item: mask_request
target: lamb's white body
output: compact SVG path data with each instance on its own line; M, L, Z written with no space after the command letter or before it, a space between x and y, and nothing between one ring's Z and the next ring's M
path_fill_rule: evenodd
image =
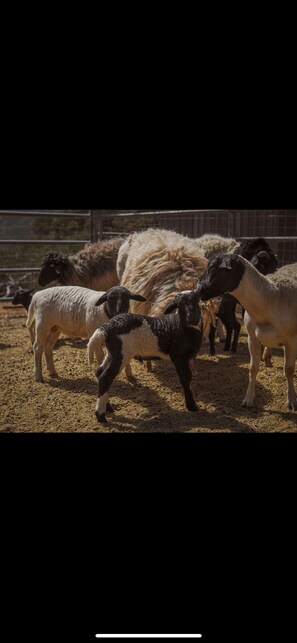
M90 338L96 329L104 323L108 318L102 306L96 307L96 303L104 291L100 292L77 286L57 286L39 291L34 294L30 305L26 324L33 340L32 327L35 320L35 340L33 345L35 360L35 373L36 381L42 382L42 353L45 352L47 367L51 376L57 376L53 361L53 348L61 332L72 338ZM96 357L100 363L104 356L103 352L96 348Z

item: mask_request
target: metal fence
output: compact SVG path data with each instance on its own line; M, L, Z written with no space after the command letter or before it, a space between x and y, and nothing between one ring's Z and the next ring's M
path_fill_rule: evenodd
M194 238L207 233L236 238L238 241L264 236L278 256L279 266L297 261L297 210L143 210L75 210L71 211L55 210L0 210L0 300L11 299L8 285L18 283L30 288L36 283L36 273L40 271L41 257L49 250L69 253L78 251L88 242L94 242L117 235L122 236L152 227L171 229ZM47 234L45 238L37 238L31 222L37 223L45 218L52 223L51 236ZM75 230L80 228L75 223L83 220L81 239L75 238ZM73 229L71 234L67 232L68 228L58 225L64 221L73 222ZM22 228L17 227L17 221L22 221ZM24 221L30 221L30 225L25 225ZM3 225L6 220L10 225Z

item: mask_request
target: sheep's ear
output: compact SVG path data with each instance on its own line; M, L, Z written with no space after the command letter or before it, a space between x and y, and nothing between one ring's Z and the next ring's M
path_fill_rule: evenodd
M231 271L232 267L230 264L230 258L228 257L224 257L222 260L221 265L220 263L220 268L230 269Z
M146 298L141 295L132 293L130 291L129 296L129 298L137 301L142 301L140 302L146 301Z
M105 294L101 296L95 304L95 306L99 306L107 301L107 293L105 293Z
M174 302L168 306L167 307L164 311L164 314L168 314L170 313L177 308L177 304Z

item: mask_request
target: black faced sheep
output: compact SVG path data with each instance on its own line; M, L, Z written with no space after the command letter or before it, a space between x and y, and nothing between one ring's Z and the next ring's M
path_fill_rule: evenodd
M123 238L117 238L92 244L88 244L81 250L75 254L69 255L54 252L50 252L46 254L42 262L41 270L38 279L39 286L45 286L52 281L56 281L62 285L75 285L89 288L100 291L106 291L111 287L117 285L119 281L116 270L116 264L119 248L123 242Z
M221 245L221 252L225 252L229 242L228 252L245 257L255 266L260 273L266 275L274 272L277 267L277 258L273 251L265 239L261 238L246 241L242 243L238 243L233 239L227 239L218 235L206 235L196 240L198 244L202 241L201 248L205 251L205 256L209 259L214 258L220 251L220 243ZM222 322L226 329L226 339L224 349L226 351L231 350L235 353L237 349L239 333L241 326L239 322L236 318L236 308L237 300L231 295L223 295L221 303L218 308L216 315ZM232 333L234 332L233 341L231 346Z
M231 293L245 309L245 324L247 329L250 358L249 385L242 405L249 407L253 405L255 394L255 384L261 357L261 343L268 347L275 347L284 346L284 370L288 384L288 391L287 402L290 409L297 410L297 399L293 383L294 370L297 353L297 264L292 264L281 268L268 277L263 275L247 260L239 255L223 254L211 261L206 272L198 285L198 290L203 301L218 296L227 292Z

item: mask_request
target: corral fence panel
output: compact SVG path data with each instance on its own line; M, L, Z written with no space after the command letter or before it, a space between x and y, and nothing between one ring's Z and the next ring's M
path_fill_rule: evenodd
M122 236L151 227L170 229L193 238L198 237L206 233L235 238L239 241L260 237L264 237L278 256L279 266L297 261L297 210L138 210L0 210L0 300L12 299L14 289L19 285L30 288L36 286L36 279L43 256L49 251L68 253L78 252L87 242L95 242L118 235Z

